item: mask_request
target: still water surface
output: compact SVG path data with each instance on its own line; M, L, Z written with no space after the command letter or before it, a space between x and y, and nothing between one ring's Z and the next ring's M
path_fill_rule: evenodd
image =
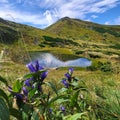
M34 60L38 60L41 66L48 67L48 68L59 67L67 67L65 66L70 67L70 66L74 67L78 66L79 67L85 67L90 66L92 62L89 60L85 58L80 58L72 60L65 61L65 62L60 60L54 56L50 53L40 53L38 56L34 57L33 61Z

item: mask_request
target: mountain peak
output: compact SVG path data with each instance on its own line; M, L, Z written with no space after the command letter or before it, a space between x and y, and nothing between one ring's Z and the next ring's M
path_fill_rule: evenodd
M66 16L66 17L61 18L60 20L70 20L72 18L70 18Z

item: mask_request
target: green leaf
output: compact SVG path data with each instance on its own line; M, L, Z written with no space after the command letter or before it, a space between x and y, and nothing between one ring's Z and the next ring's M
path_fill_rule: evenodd
M75 92L74 95L71 96L71 100L70 105L73 106L77 105L77 101L79 93L79 90ZM79 107L78 105L77 107Z
M69 99L65 99L61 98L63 99L59 99L55 102L57 103L60 104L71 101Z
M24 104L22 108L23 108L23 111L27 114L31 113L32 110L32 108L33 110L32 105L28 104Z
M0 75L0 81L3 82L7 87L8 85L8 84L6 80L2 77Z
M19 80L18 80L14 83L13 87L13 91L16 92L20 92L22 86Z
M37 89L33 88L35 89L31 89L28 94L29 98L32 98L35 94Z
M78 82L74 81L75 82L69 83L75 87L78 87Z
M31 78L36 74L34 73L29 73L27 74L22 78L28 79Z
M62 93L66 92L68 89L69 88L61 88L58 92L59 94Z
M28 114L23 111L22 112L22 120L28 120Z
M45 84L51 87L54 92L58 95L58 92L56 86L50 82L45 82Z
M4 98L0 98L0 120L9 120L10 117L9 110L7 107L7 106L4 100L2 99Z
M65 116L63 120L77 120L82 118L82 115L85 115L87 113L85 112L81 113L77 113L73 115L71 115Z
M0 96L1 96L5 99L7 103L9 102L8 99L8 97L6 93L1 89L0 90Z
M21 112L14 108L9 108L10 114L11 115L17 118L18 120L22 120Z
M67 99L66 95L62 95L55 97L51 99L50 98L49 105L55 102L59 99Z
M32 115L32 116L31 120L40 120L40 119L37 112L35 110Z

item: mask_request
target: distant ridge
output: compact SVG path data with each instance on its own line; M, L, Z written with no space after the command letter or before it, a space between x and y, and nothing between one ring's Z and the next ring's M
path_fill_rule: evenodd
M18 31L21 31L27 40L28 44L32 44L29 42L33 41L32 39L36 38L41 39L44 41L46 37L44 36L54 37L58 37L64 39L62 38L69 39L78 40L78 39L90 41L103 41L107 40L108 42L114 39L115 40L116 40L120 39L120 25L102 25L95 23L81 20L67 17L63 17L65 18L62 18L55 23L51 25L43 30L33 27L26 25L20 24L2 19L1 17L0 20L0 31L1 41L5 41L5 43L11 43L18 40L20 36L18 36Z
M59 36L63 36L67 38L78 39L79 39L96 40L96 36L98 40L102 40L106 39L104 37L105 35L107 39L107 36L118 37L120 37L120 25L101 25L96 23L85 21L84 21L77 19L72 19L68 17L63 17L65 18L62 18L55 23L45 29L47 31L55 34Z

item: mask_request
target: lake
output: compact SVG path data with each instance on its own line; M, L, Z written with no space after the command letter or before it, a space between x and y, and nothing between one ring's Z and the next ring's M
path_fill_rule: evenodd
M33 57L35 58L32 58L33 61L38 60L41 66L49 68L60 67L85 67L90 66L92 62L89 60L85 58L78 58L73 60L63 61L60 60L56 57L50 53L39 53L41 54L36 54L38 55Z

